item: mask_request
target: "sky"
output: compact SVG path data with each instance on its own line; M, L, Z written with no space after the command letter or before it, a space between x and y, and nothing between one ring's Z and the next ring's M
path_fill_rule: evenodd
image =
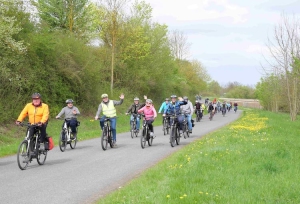
M153 9L152 13L153 21L168 25L169 31L176 30L182 31L191 45L189 57L186 59L192 60L196 59L202 63L213 80L217 81L222 87L230 82L237 82L246 85L255 86L265 74L263 67L268 66L265 59L270 55L267 48L268 42L268 38L272 39L275 27L280 21L283 12L287 15L291 15L300 13L300 0L145 0Z

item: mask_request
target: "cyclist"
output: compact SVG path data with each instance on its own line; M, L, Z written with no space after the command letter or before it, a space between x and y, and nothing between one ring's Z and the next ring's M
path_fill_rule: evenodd
M167 97L163 103L162 103L160 108L158 112L159 113L164 112L165 108L166 110L169 103L170 99L168 98ZM162 121L162 125L164 120L164 118ZM167 114L169 114L168 111Z
M234 111L237 111L238 107L238 103L236 102L235 101L233 105L234 107Z
M205 109L205 105L199 101L197 100L196 99L194 107L195 109L195 113L196 115L198 110L200 113L200 118L202 118L203 114L203 110Z
M44 149L44 144L46 137L46 130L49 117L49 108L47 104L43 103L42 104L41 95L38 93L33 93L31 99L32 97L32 102L27 104L26 105L20 114L16 122L17 125L21 125L19 124L24 120L26 116L28 116L30 125L31 124L38 124L38 128L39 128L41 133L40 142L40 149ZM34 127L33 127L29 129L29 133L31 137L34 133Z
M221 110L222 108L222 113L226 114L226 108L227 110L226 106L226 102L224 101L222 104Z
M189 132L192 133L192 115L194 111L192 103L189 101L187 96L185 96L184 95L183 100L187 102L187 104L183 105L179 108L181 108L181 113L185 115L185 117L187 117Z
M109 100L108 96L109 95L105 93L101 95L102 101L99 105L98 108L95 118L96 121L98 119L101 112L102 110L103 115L100 119L100 126L102 131L104 126L104 121L106 117L109 117L110 119L111 126L113 137L113 146L116 147L117 147L116 140L116 110L115 106L117 105L121 105L123 102L124 98L124 94L122 93L119 98L120 98L120 101L113 100Z
M215 112L215 108L212 102L209 102L208 109L208 113L212 113L213 116Z
M133 114L138 114L138 110L145 106L145 103L139 103L139 98L137 97L134 98L134 103L129 107L126 113L126 115L131 114L130 121L130 125L132 120L133 122L134 118ZM138 133L139 132L140 124L140 116L139 114L136 118L136 130L134 130ZM147 98L147 96L144 96L145 101Z
M180 106L187 104L186 100L185 102L181 97L178 97L178 101L176 95L172 95L171 98L171 102L168 104L167 109L164 110L164 112L163 116L166 116L166 113L169 112L171 114L176 114L178 123L179 123L180 136L182 136L183 132L182 130L184 117L180 114ZM170 121L170 125L172 123L171 119Z
M143 112L145 116L145 119L149 127L150 133L150 137L154 137L154 133L153 126L152 124L157 116L157 113L153 105L153 103L151 99L147 99L146 101L146 105L140 109L139 108L138 113L142 113Z
M56 118L60 118L63 114L65 117L65 119L68 127L71 127L72 134L71 132L73 138L70 139L76 139L77 134L76 129L76 128L78 124L77 120L77 116L80 115L80 112L77 107L76 108L73 104L74 101L71 99L67 99L66 102L67 106L63 108L62 109L60 113L56 116Z

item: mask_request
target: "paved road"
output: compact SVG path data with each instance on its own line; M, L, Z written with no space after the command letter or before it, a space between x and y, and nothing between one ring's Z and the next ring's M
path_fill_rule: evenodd
M129 133L117 134L118 146L116 149L109 149L103 152L99 138L79 142L75 150L72 150L68 147L65 152L61 152L57 146L49 152L45 165L40 166L34 160L25 171L21 171L17 165L17 159L16 155L7 157L0 159L0 199L1 203L28 203L32 204L37 203L91 203L108 192L118 188L131 179L137 176L146 169L154 165L159 161L188 144L194 140L237 119L242 111L235 113L231 111L224 117L219 113L215 115L212 121L208 121L208 116L204 116L201 122L196 123L192 135L186 139L181 138L181 144L172 148L169 142L169 136L164 136L162 132L162 127L155 127L154 131L156 136L153 142L153 146L142 149L140 145L140 137L132 139Z

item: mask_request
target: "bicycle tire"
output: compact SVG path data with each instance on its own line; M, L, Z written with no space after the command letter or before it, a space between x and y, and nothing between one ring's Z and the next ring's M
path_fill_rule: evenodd
M174 147L175 145L176 130L176 128L177 127L173 126L171 127L170 140L171 147Z
M107 129L105 128L103 128L103 130L101 138L101 144L102 148L104 151L107 150L108 142L108 135L105 133L107 133Z
M59 147L62 152L64 152L66 148L66 144L67 146L66 141L66 134L63 140L63 135L65 131L63 130L62 130L60 135L59 142Z
M167 128L168 130L167 126L167 122L164 118L163 125L164 136L165 135L167 134Z
M112 132L110 127L111 126L107 127L108 135L108 142L111 148L115 147L113 145L113 141Z
M144 149L146 144L147 138L146 140L147 131L144 127L143 130L141 138L141 145L142 149Z
M131 121L131 136L132 140L134 136L134 132L135 128L134 125L134 121Z
M78 131L78 127L76 127L76 138L71 140L70 143L70 145L71 149L75 149L76 145L77 145Z
M21 170L25 170L27 167L29 163L30 158L28 148L28 142L27 140L23 140L20 144L18 149L17 158L18 165Z
M148 140L148 146L152 146L153 140L153 136L152 138L149 134L147 137L148 137L147 142Z
M40 150L38 147L37 161L39 165L44 165L45 162L47 157L47 152L49 151L45 150Z
M180 129L176 128L176 135L175 140L177 145L181 144L180 143L180 137L179 130Z
M71 149L75 149L77 142L77 136L76 139L71 139L70 144Z

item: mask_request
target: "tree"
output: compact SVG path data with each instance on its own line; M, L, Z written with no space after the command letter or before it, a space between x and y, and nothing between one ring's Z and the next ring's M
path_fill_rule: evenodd
M88 0L33 0L33 3L37 8L40 19L45 22L53 29L57 29L66 30L78 37L86 39L86 41L90 40L93 36L95 29L93 26L93 4L88 2L90 1Z
M286 94L287 94L287 103L289 107L290 117L292 121L296 120L297 114L299 110L299 98L300 98L298 86L299 86L299 75L297 59L300 59L300 30L299 19L294 17L290 18L283 14L282 15L281 22L275 27L274 34L274 41L269 39L268 44L269 53L271 54L272 60L275 62L269 63L273 69L272 68L272 72L277 76L285 80L281 81L285 83L280 85L283 86Z
M189 56L189 52L190 46L191 44L187 42L187 36L185 36L183 32L178 30L175 30L171 32L169 36L170 47L172 52L172 54L175 58L176 59L183 60L187 57Z
M120 31L123 24L124 19L123 21L124 15L123 8L126 2L126 0L104 0L103 2L98 4L99 8L98 13L99 14L98 18L100 18L99 24L98 27L100 31L100 37L103 41L106 46L110 48L111 52L111 83L110 87L111 95L113 95L114 75L115 62L116 54L116 47L118 39L121 34Z

